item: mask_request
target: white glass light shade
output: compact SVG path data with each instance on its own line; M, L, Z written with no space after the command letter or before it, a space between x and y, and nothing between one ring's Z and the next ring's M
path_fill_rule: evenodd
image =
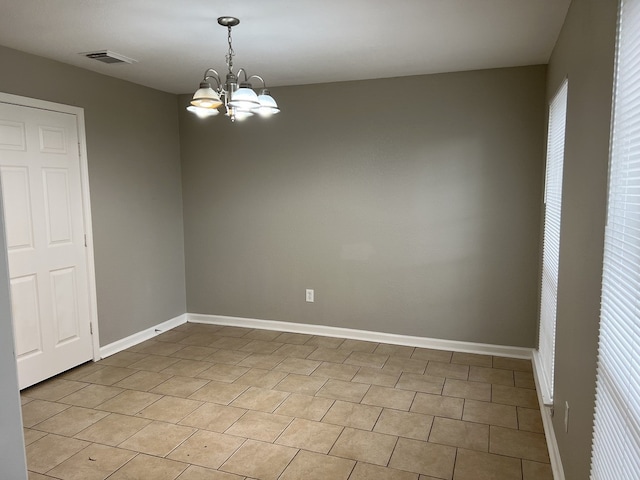
M218 94L211 88L210 84L204 82L200 84L200 88L196 91L191 102L193 106L202 108L213 109L217 108L223 104Z
M253 112L248 110L244 110L236 107L228 106L228 110L226 115L235 121L236 120L241 121L251 116L253 116Z
M253 89L243 84L236 90L232 93L231 98L229 105L236 107L243 110L250 110L258 107L260 103L257 95Z
M260 101L260 106L256 107L252 111L264 117L268 117L281 111L280 110L272 96L267 91L263 91L258 97L259 103Z
M192 105L187 106L187 110L195 114L200 118L204 118L217 115L219 112L217 109L213 108L207 108L199 107Z
M235 118L238 120L243 120L248 117L253 116L253 113L250 111L245 110L241 110L237 109L235 112Z

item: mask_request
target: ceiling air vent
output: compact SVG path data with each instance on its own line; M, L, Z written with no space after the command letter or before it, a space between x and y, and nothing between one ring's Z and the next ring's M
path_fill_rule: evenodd
M108 64L126 63L129 64L136 63L137 61L120 54L107 50L101 50L103 51L88 52L80 53L88 58L92 59Z

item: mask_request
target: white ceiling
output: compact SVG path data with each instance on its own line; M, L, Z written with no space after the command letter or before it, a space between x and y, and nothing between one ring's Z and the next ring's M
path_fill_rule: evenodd
M226 71L224 58L227 48L226 29L217 24L217 16L228 15L238 17L242 22L232 30L236 69L243 66L250 74L261 74L270 86L291 85L540 64L547 63L565 17L570 0L176 0L0 0L0 45L45 57L172 93L187 93L195 90L206 68L213 67L222 74ZM106 65L79 55L83 52L107 49L137 60L135 64Z

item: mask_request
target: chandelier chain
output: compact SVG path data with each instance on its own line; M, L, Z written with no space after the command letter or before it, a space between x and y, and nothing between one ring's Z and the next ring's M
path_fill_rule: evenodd
M232 39L231 30L232 30L231 26L228 26L228 54L225 56L227 65L230 73L232 72L233 64L233 57L235 53L232 46Z

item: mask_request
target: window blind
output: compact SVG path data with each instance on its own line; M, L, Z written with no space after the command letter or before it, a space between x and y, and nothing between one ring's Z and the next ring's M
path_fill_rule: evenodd
M549 112L544 208L543 249L538 354L538 362L540 367L541 391L545 404L551 404L553 399L554 365L558 278L562 195L562 182L564 158L566 116L567 105L568 82L565 80L551 102Z
M603 272L599 348L596 389L596 404L593 439L591 478L595 480L637 480L640 475L640 0L623 0L620 5L616 74L610 158L609 186Z

